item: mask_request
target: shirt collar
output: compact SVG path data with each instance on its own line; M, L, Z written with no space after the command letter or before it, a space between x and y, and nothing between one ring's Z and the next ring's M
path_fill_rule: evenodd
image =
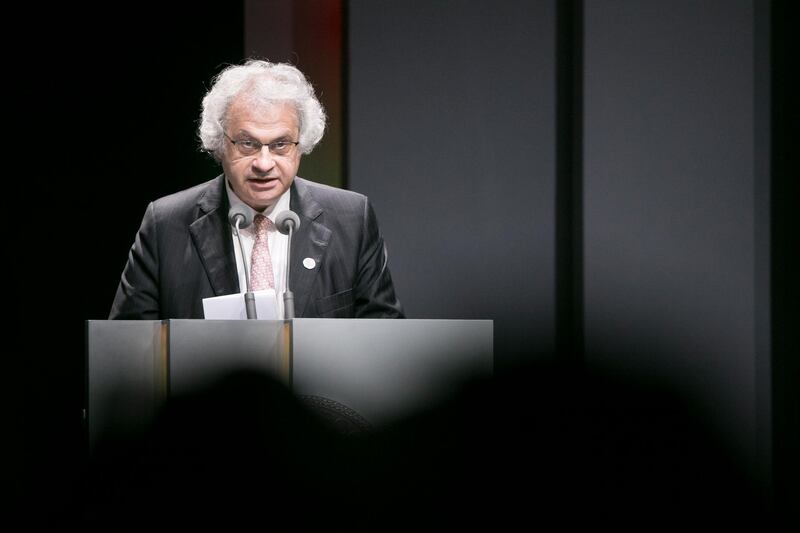
M286 191L279 197L277 201L272 204L261 211L255 210L240 199L233 190L230 185L229 181L225 178L226 189L230 206L233 207L239 206L248 211L253 218L257 214L261 214L267 217L274 223L277 215L282 212L290 209L291 187L288 187Z

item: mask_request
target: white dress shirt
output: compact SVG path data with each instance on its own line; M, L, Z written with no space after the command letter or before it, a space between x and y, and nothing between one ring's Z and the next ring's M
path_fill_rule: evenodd
M285 191L276 202L259 212L253 209L242 201L231 188L229 183L226 179L226 189L231 207L240 206L251 212L253 217L257 214L261 214L270 219L273 223L270 227L268 235L269 249L274 278L277 301L277 317L282 320L284 315L283 304L283 298L286 282L286 263L288 248L288 236L278 232L274 224L276 216L283 211L290 209L290 187ZM246 292L247 283L242 265L241 250L233 228L231 225L231 237L233 241L240 289L242 293ZM251 256L255 238L254 225L240 230L247 261L248 273L251 268Z

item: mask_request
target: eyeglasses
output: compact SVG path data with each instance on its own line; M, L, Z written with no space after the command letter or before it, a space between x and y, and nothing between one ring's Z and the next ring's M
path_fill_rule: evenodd
M240 139L234 140L223 131L223 134L236 148L241 155L246 156L250 156L258 154L264 146L267 146L269 151L273 155L282 156L286 156L292 153L299 142L294 141L280 140L265 144L255 140L249 139Z

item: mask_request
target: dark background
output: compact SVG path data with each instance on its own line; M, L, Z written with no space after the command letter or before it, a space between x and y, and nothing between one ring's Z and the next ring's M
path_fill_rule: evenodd
M796 20L786 1L645 2L383 2L352 0L341 4L343 143L339 165L343 185L371 196L381 223L399 296L413 318L477 318L494 319L498 373L536 356L607 369L632 381L657 379L690 401L747 467L757 474L766 499L787 512L798 499L798 363L794 305L797 300L796 219L796 82L789 80L788 56ZM8 45L15 59L9 65L11 135L5 229L12 309L8 346L12 455L6 456L19 493L51 510L78 481L86 458L80 416L84 392L83 321L105 318L136 230L148 201L216 176L217 165L197 148L196 131L201 99L222 64L239 62L253 51L244 38L246 3L203 12L192 2L141 2L126 8L70 7L18 16L23 36ZM313 3L295 2L281 17L300 17ZM282 20L263 20L265 32ZM273 60L305 61L296 54ZM27 379L16 379L19 362Z

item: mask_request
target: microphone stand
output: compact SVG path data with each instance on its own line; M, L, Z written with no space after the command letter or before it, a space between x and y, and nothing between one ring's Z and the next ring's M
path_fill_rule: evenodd
M284 294L284 320L295 319L294 297L293 293L290 289L290 268L291 248L292 238L294 226L294 222L287 221L288 231L289 229L288 237L289 237L287 249L286 287Z
M242 256L242 260L246 283L246 292L244 296L245 300L245 306L247 319L257 319L257 315L255 301L255 296L251 288L251 282L247 264L247 259L245 256L245 251L239 229L239 227L242 217L238 216L237 215L234 229L238 240Z
M294 296L290 288L291 250L291 246L293 235L293 231L300 227L300 221L298 215L290 210L287 210L280 213L276 216L275 223L278 230L283 234L288 235L288 241L286 261L286 285L284 295L284 320L295 319Z

